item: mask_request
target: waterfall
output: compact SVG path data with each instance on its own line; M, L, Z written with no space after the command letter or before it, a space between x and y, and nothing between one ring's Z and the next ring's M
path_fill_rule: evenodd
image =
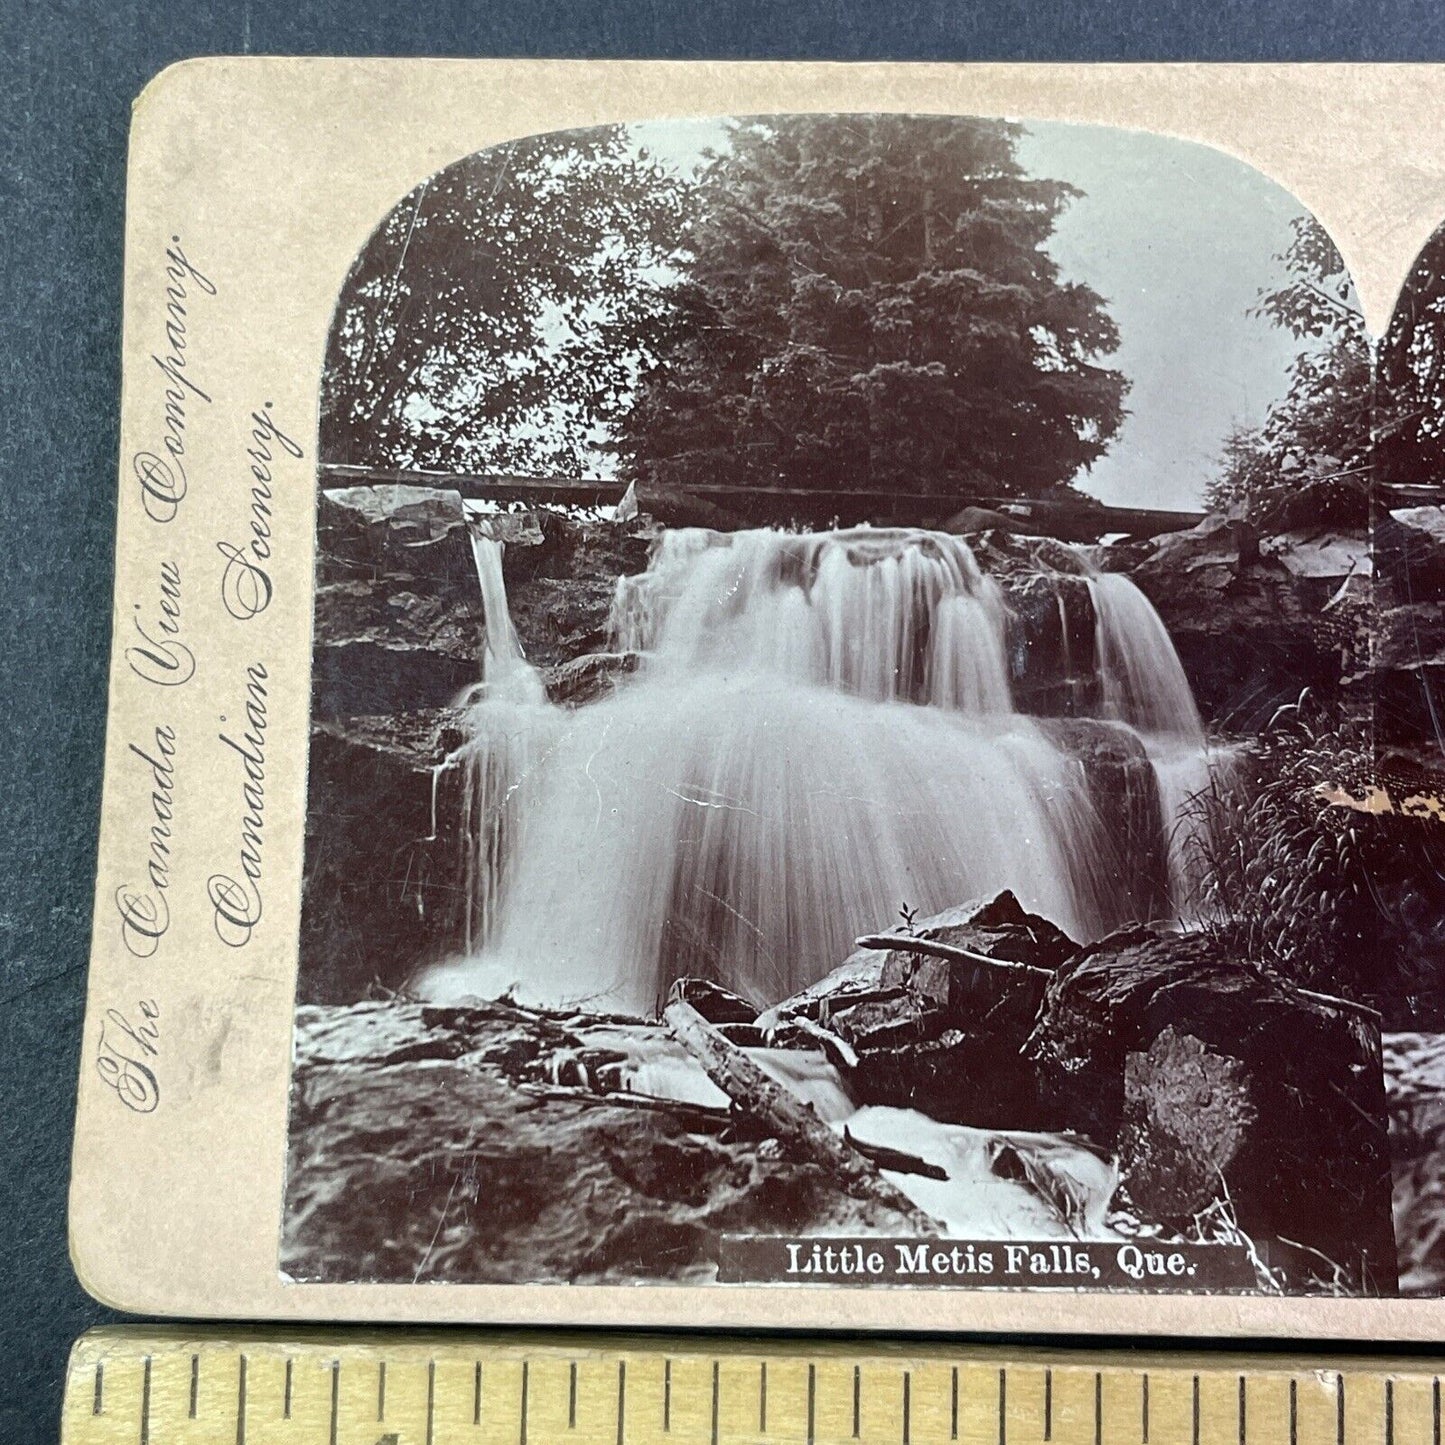
M1087 580L1096 615L1096 653L1102 681L1105 713L1144 732L1177 738L1197 748L1205 738L1199 712L1171 638L1151 603L1131 580L1119 574L1097 573Z
M503 542L490 536L485 519L475 519L470 530L471 547L482 599L485 627L480 677L487 700L536 705L546 701L545 688L535 669L527 662L510 615L503 572Z
M1136 879L1157 875L1167 907L1167 842L1180 771L1161 777L1160 758L1186 754L1207 769L1201 728L1171 644L1151 606L1126 578L1092 577L1105 719L1054 724L1015 711L1010 684L1007 597L962 539L923 531L862 528L829 533L671 531L661 538L646 573L619 580L613 612L614 645L643 655L638 673L607 698L571 711L549 705L507 618L497 543L474 539L489 640L465 746L468 859L463 953L422 982L432 996L504 991L541 1003L590 1002L649 1012L680 974L710 975L762 1002L778 1000L837 966L859 933L889 925L905 905L924 914L1004 888L1081 939L1139 918L1153 896ZM1100 754L1129 787L1096 787Z
M546 755L556 713L548 704L545 686L537 671L527 662L510 615L503 572L504 543L492 536L485 518L472 520L470 540L483 606L484 628L479 685L468 689L460 700L467 709L467 739L441 768L461 767L462 775L460 834L464 851L460 939L467 951L480 947L494 932L497 910L517 861L525 850L529 819L521 801L525 782ZM437 832L435 815L437 777L433 775L432 834Z

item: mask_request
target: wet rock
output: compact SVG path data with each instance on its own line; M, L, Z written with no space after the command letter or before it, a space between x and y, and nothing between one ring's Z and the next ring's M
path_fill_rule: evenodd
M529 660L544 668L568 669L553 680L572 705L601 694L610 680L636 664L632 659L570 667L585 655L606 656L610 644L608 623L617 577L644 570L652 541L647 528L585 520L548 508L480 514L466 513L460 493L432 488L388 485L323 491L319 502L312 717L324 720L445 707L479 677L485 626L468 525L504 543L503 567L515 629Z
M707 1127L696 1105L659 1103L551 1083L570 1058L598 1052L598 1040L557 1020L500 1004L480 1006L448 1025L413 1005L365 1005L298 1010L282 1267L295 1280L630 1283L643 1278L702 1283L714 1277L717 1234L834 1234L898 1232L896 1212L846 1196L822 1168L794 1159L778 1142L734 1131L722 1110L722 1128ZM660 1025L630 1025L638 1044L667 1046ZM613 1026L601 1041L615 1043L620 1032Z
M1393 1294L1397 1269L1390 1215L1390 1171L1378 1016L1355 1005L1295 990L1273 981L1202 934L1170 934L1139 928L1085 948L1053 974L1027 1053L1037 1067L1045 1126L1076 1130L1118 1153L1123 1187L1140 1215L1183 1228L1205 1210L1225 1211L1295 1287Z
M670 990L669 1001L680 1001L689 1005L707 1022L714 1025L740 1025L753 1024L758 1016L758 1010L746 1000L720 984L704 978L684 978L676 981Z
M1087 787L1088 809L1075 820L1080 840L1069 859L1079 906L1089 933L1094 937L1108 929L1108 920L1130 919L1141 923L1172 916L1168 845L1158 775L1137 732L1122 724L1082 718L1042 719L1040 729L1079 764Z
M647 527L576 519L557 511L539 510L535 513L543 535L540 545L507 549L502 562L512 619L525 654L534 665L545 668L561 666L587 654L606 654L611 646L609 620L618 577L645 571L653 539Z
M586 654L544 669L542 675L549 699L556 705L575 707L595 701L614 691L620 679L637 672L641 659L637 652L625 651Z
M1051 538L1025 535L995 529L968 538L979 564L1001 586L1008 612L1005 643L1011 688L1017 709L1037 716L1082 717L1098 714L1101 702L1095 638L1096 616L1087 578L1088 565L1082 552Z
M1353 619L1327 605L1363 558L1363 534L1330 533L1340 545L1324 548L1321 528L1308 546L1305 536L1264 537L1241 521L1215 515L1190 531L1163 535L1150 544L1119 555L1129 575L1155 606L1173 641L1204 718L1232 731L1256 731L1265 724L1279 706L1295 700L1306 687L1325 698L1337 697L1352 668L1351 652L1363 638ZM1309 553L1308 567L1299 559Z
M455 771L436 773L437 766L460 740L460 716L448 710L314 724L310 748L298 998L304 1002L341 1002L399 988L438 935L437 922L454 905L458 842L451 831L461 811L451 789L459 784ZM432 807L434 778L438 789L435 821Z
M1035 1022L1050 972L1074 952L1078 946L1049 921L1026 911L1010 891L996 897L959 906L882 937L900 939L898 948L859 951L838 973L772 1012L780 1024L800 1013L842 1041L851 1056L841 1060L845 1080L858 1102L916 1108L938 1120L982 1127L1028 1128L1037 1111L1033 1068L1020 1052ZM917 952L907 945L918 941L942 944L976 956L944 957Z

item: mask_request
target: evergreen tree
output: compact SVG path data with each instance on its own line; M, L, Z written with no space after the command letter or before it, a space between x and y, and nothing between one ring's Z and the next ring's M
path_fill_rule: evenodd
M1000 121L949 117L838 115L739 121L726 149L711 159L690 202L695 218L669 322L619 439L626 471L652 484L686 487L690 481L843 490L898 490L959 496L1038 495L1065 484L1102 454L1122 419L1126 380L1100 360L1117 347L1117 329L1094 290L1064 281L1046 247L1059 212L1078 192L1063 182L1027 177L1015 156L1020 127Z

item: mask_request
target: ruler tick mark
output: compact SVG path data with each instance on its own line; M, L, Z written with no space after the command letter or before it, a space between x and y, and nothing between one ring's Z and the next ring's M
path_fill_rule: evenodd
M808 1367L806 1433L807 1445L815 1445L815 1406L816 1376L815 1367L811 1362Z
M618 1372L617 1434L616 1435L617 1445L623 1445L625 1430L626 1372L626 1361L619 1361Z
M670 1432L671 1382L672 1367L670 1359L665 1359L664 1364L663 1419L663 1432Z
M956 1365L952 1368L951 1385L951 1410L950 1439L954 1440L958 1439L958 1420L959 1386L958 1369ZM855 1438L858 1433L856 1415L855 1411Z
M577 1364L573 1361L570 1366L569 1377L569 1396L568 1429L575 1429L576 1423L577 1383Z
M247 1356L242 1352L239 1362L237 1394L237 1416L236 1445L245 1445L246 1431L247 1371L248 1365Z
M1345 1445L1345 1382L1342 1374L1336 1373L1337 1406L1336 1411L1336 1425L1337 1445Z
M386 1372L387 1367L384 1360L379 1363L378 1376L377 1419L379 1423L385 1420Z
M139 1439L141 1445L149 1445L150 1437L150 1409L152 1362L151 1355L144 1357L142 1402Z
M97 1415L103 1414L103 1381L104 1367L102 1362L96 1364L92 1414ZM1437 1402L1438 1400L1438 1385L1437 1387Z
M1052 1438L1052 1369L1046 1369L1045 1376L1044 1415L1044 1440L1049 1442Z
M1005 1367L998 1370L998 1437L999 1445L1006 1445L1007 1433L1007 1375Z
M293 1360L288 1357L285 1363L283 1394L283 1419L291 1419L291 1414L293 1377Z
M852 1436L856 1439L860 1437L861 1417L861 1367L855 1365L853 1373L853 1421Z
M473 1426L480 1426L481 1422L482 1394L482 1366L480 1361L475 1361L474 1377Z
M1434 1377L1432 1383L1432 1399L1433 1445L1442 1445L1441 1428L1442 1413L1441 1406L1441 1383L1438 1377Z
M1247 1432L1247 1386L1246 1377L1242 1373L1238 1378L1238 1439L1239 1445L1245 1445Z
M1393 1380L1387 1378L1385 1384L1385 1445L1394 1445L1394 1409Z
M329 1445L337 1445L338 1437L340 1360L336 1359L332 1364L331 1398L330 1411Z
M436 1368L434 1359L428 1361L427 1393L425 1439L426 1445L433 1445L434 1433L435 1399L435 1372ZM384 1383L384 1364L382 1378Z
M718 1361L714 1361L712 1368L711 1425L711 1445L718 1445L719 1437L720 1366Z
M1298 1397L1297 1382L1293 1377L1290 1381L1289 1396L1289 1435L1290 1445L1298 1445Z
M1143 1372L1141 1387L1141 1437L1142 1445L1148 1445L1149 1439L1149 1401L1150 1381L1148 1372Z
M188 1418L193 1419L197 1417L199 1372L199 1354L193 1353L191 1357L191 1367L188 1412Z
M519 1441L521 1445L527 1445L529 1390L529 1362L524 1360L522 1364L520 1407Z
M1200 1437L1200 1379L1196 1373L1192 1380L1192 1437L1193 1445L1199 1445Z
M759 1395L759 1434L767 1434L767 1364L763 1361L760 1366Z
M1094 1439L1095 1445L1102 1445L1102 1372L1096 1371L1094 1377Z
M903 1378L902 1403L902 1445L910 1445L911 1433L911 1372L905 1370Z

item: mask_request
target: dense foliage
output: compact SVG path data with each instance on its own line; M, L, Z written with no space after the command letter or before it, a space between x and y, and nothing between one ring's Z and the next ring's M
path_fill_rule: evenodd
M1308 215L1295 220L1292 241L1281 258L1290 276L1284 285L1261 294L1258 310L1301 344L1291 368L1287 392L1258 428L1237 429L1225 444L1222 473L1206 492L1207 504L1218 510L1238 510L1255 520L1302 488L1328 479L1367 478L1371 467L1372 376L1369 339L1345 263L1324 228Z
M1381 802L1373 751L1367 731L1333 720L1307 698L1288 708L1193 802L1203 841L1197 910L1231 947L1287 979L1379 1006L1389 1027L1445 1027L1445 998L1437 983L1445 960L1445 821L1436 805L1395 787L1390 808L1367 811L1342 801Z
M1059 212L1077 192L1063 182L1027 177L1014 155L1020 128L1000 121L943 117L842 115L741 121L701 175L670 328L626 421L620 445L630 473L651 483L683 485L696 478L745 486L941 492L964 496L1036 495L1067 483L1101 454L1120 423L1126 380L1101 362L1117 346L1116 328L1095 291L1063 280L1046 247Z
M474 155L437 173L395 208L372 235L345 282L326 357L322 403L322 460L356 465L581 475L591 466L597 444L630 401L637 367L665 305L660 291L681 225L681 192L675 180L630 145L624 128L610 127L532 137Z

